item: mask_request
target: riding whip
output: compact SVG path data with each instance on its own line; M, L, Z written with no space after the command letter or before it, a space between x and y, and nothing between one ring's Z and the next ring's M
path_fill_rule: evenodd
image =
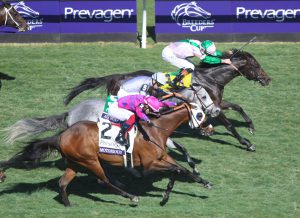
M255 41L256 40L256 36L255 36L251 39L241 47L233 54L230 56L230 59L233 57L245 47L249 44Z

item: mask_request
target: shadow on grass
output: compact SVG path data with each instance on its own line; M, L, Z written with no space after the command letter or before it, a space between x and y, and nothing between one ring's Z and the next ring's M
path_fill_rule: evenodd
M109 177L113 180L117 180L122 187L122 189L129 193L137 196L156 197L160 198L162 193L166 189L160 188L155 186L154 183L160 181L164 178L166 178L165 174L153 174L145 176L141 178L136 178L132 176L126 172L122 169L115 167L111 167L105 166L106 172L109 172ZM128 205L129 201L128 199L128 204L119 202L112 200L106 200L104 195L110 195L114 193L111 190L102 184L98 183L96 179L91 173L87 175L80 175L75 178L69 185L67 189L68 194L78 196L94 201L111 204ZM31 194L42 189L47 189L56 192L58 195L53 199L62 204L59 194L58 182L60 177L55 178L47 181L36 183L19 183L11 185L8 189L0 191L0 195L7 194L21 193L26 194ZM175 186L172 192L180 195L189 196L196 198L203 199L207 199L207 196L199 195L180 191L176 191L176 181ZM193 182L181 176L177 177L177 181L192 183ZM201 189L200 184L195 183L194 185ZM167 181L165 186L167 187ZM101 194L101 197L98 195Z
M187 124L185 125L180 126L171 136L176 142L176 138L188 137L191 136L191 137L201 139L201 141L199 141L199 145L204 144L206 140L207 141L210 141L218 144L225 145L229 145L242 150L246 150L246 147L243 146L239 144L233 144L221 139L214 139L213 137L218 135L225 136L224 138L229 136L235 138L231 133L227 132L222 133L217 131L219 125L220 126L224 126L214 119L214 120L208 122L214 126L216 132L210 137L208 136L204 136L200 134L199 130L195 130L191 129L190 128ZM238 128L240 127L244 127L248 128L248 127L245 122L238 121L230 119L229 120L233 125L233 126Z

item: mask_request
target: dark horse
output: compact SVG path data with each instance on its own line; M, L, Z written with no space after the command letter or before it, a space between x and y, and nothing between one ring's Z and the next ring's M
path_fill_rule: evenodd
M255 129L252 121L250 118L239 105L228 102L223 100L224 87L233 79L238 76L242 76L249 80L258 81L263 86L268 85L271 79L262 68L255 58L250 53L243 51L236 52L236 48L224 53L224 58L230 58L233 53L237 54L231 59L233 65L226 65L222 64L211 67L203 65L196 66L196 68L194 76L199 78L202 82L201 84L210 95L216 106L218 106L222 109L225 110L230 108L240 113L245 120L251 133L253 133ZM113 95L123 82L123 81L134 76L141 75L145 75L150 76L153 72L142 70L141 71L127 74L119 74L96 78L89 78L83 81L78 85L74 87L65 99L65 104L67 104L75 97L82 92L89 89L94 89L107 84L107 90L110 90ZM247 150L252 151L256 151L256 146L247 139L239 135L235 128L222 111L217 118L234 136L242 145L245 145Z
M0 72L0 90L2 86L2 81L1 80L13 80L16 78L11 76L10 76L4 73L2 73Z
M13 6L8 3L7 3L4 1L2 1L4 5L0 6L0 26L6 26L15 28L22 32L26 31L28 29L28 25L27 23L15 9Z
M58 135L34 141L25 146L24 149L9 160L0 164L0 167L4 170L17 162L22 163L28 161L36 162L48 156L50 151L57 150L65 157L67 164L65 172L59 181L60 193L63 202L65 206L70 206L70 204L66 190L69 183L73 180L76 175L76 166L79 165L93 172L104 184L115 192L129 199L135 203L138 203L138 198L128 193L116 186L108 179L100 162L104 161L109 164L115 166L123 166L123 157L118 155L98 154L99 135L99 130L95 122L87 121L80 121L68 128ZM140 121L138 127L138 131L134 141L133 158L134 167L138 167L145 172L149 171L164 172L170 172L169 182L163 195L163 199L160 204L163 205L168 201L170 193L172 189L177 175L182 175L186 178L192 179L193 181L204 185L204 187L210 188L211 184L178 164L173 158L168 155L166 148L166 143L167 139L178 126L189 121L192 113L189 105L185 103L170 111L166 112L157 119L152 119L153 124L161 128L150 127L144 122ZM0 181L4 182L5 176L4 171L0 171Z

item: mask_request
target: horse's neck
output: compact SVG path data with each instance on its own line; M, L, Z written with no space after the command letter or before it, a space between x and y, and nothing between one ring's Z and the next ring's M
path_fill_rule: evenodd
M214 82L220 85L225 86L233 79L237 76L240 75L236 73L234 68L232 66L228 65L221 65L221 66L214 68L207 69L205 74L203 75L214 80Z
M155 135L151 137L158 137L158 135L161 137L164 142L164 146L165 144L167 139L174 131L176 129L183 123L187 122L189 119L189 117L188 110L184 107L168 114L161 115L161 117L155 120L152 120L154 124L163 129L156 129L155 134ZM150 128L154 128L156 127L152 127Z

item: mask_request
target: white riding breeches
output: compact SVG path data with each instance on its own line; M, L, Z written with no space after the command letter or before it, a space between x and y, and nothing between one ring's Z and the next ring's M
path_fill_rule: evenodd
M169 47L165 47L162 52L162 58L163 60L168 62L172 65L180 69L183 68L189 68L193 70L195 69L195 65L190 62L184 59L180 58L177 57Z
M118 119L122 121L128 120L134 113L130 111L123 108L121 108L118 106L118 102L115 102L111 104L108 109L108 113L109 115Z

